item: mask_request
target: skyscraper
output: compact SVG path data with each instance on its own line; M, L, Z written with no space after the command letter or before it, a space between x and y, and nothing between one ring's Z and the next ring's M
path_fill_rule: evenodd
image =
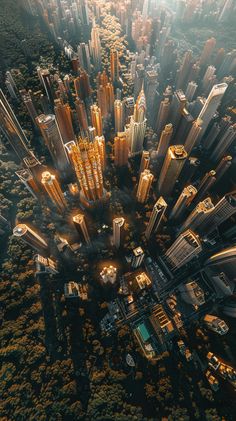
M41 182L54 205L58 208L60 212L64 212L66 208L66 201L60 186L57 180L55 175L52 174L48 171L46 171L42 173L42 178Z
M80 195L82 202L86 205L92 204L94 201L102 199L104 195L103 182L102 165L98 148L96 143L89 142L87 138L79 138L77 144L73 141L65 145L67 149L75 170L76 174L81 190Z
M72 123L71 110L69 104L63 104L60 99L58 99L54 101L55 106L54 107L55 114L60 131L63 141L64 144L69 142L75 139L75 136Z
M208 126L214 115L220 104L222 98L228 86L225 82L220 84L214 85L198 117L199 120L203 120L201 125L202 129L200 138L202 138Z
M192 58L192 51L190 50L186 52L183 58L183 62L180 68L177 73L176 89L184 89L188 80L187 78L191 68L193 56Z
M70 165L65 149L63 142L57 122L55 116L51 114L47 115L41 114L35 119L40 129L42 135L44 139L45 143L48 148L54 163L57 169L66 175L70 170Z
M106 164L106 156L105 139L103 135L101 136L95 136L94 143L94 145L99 154L101 164L103 172L105 170Z
M147 201L149 194L152 182L154 178L153 174L151 174L150 170L146 169L140 174L140 178L138 186L137 193L136 198L137 196L137 201L141 203L145 203Z
M91 34L90 49L92 56L94 65L97 70L99 70L101 67L101 45L99 33L99 27L96 26L95 21L93 23L92 31L91 29Z
M190 230L188 230L183 233L179 235L175 241L165 254L165 258L170 265L173 270L176 270L180 268L184 265L191 261L193 258L198 256L202 250L201 243L198 236Z
M217 179L217 182L221 179L228 169L231 167L232 163L232 156L228 155L228 156L223 157L221 161L219 163L215 170Z
M198 119L192 123L192 126L185 141L184 146L187 153L190 154L195 145L196 144L201 133L202 127L201 128L202 121Z
M177 131L178 125L181 119L182 113L185 107L187 100L185 95L183 91L182 90L178 90L173 94L170 110L169 120L172 124L175 133Z
M31 118L33 123L36 124L35 121L36 116L37 118L37 114L31 95L31 91L28 91L28 93L25 89L20 91L19 91L21 95L23 101L25 105L29 115Z
M165 99L161 101L159 109L155 126L155 130L159 135L164 128L167 122L170 110L170 103L169 98L165 98Z
M122 132L124 128L124 105L122 101L118 99L114 101L114 112L115 128L115 132Z
M217 181L216 176L216 172L213 170L212 170L205 174L198 187L198 191L196 197L195 196L194 202L196 202L199 200L200 200L205 197L207 193L215 183Z
M142 154L140 165L139 173L141 174L144 170L149 168L150 160L150 155L149 151L143 151Z
M116 166L120 167L128 164L128 158L129 148L127 138L127 136L125 132L118 132L116 137L114 139L114 162Z
M39 188L36 182L35 181L33 176L30 170L28 169L24 169L22 170L16 171L15 173L17 176L25 186L30 193L31 193L34 198L38 200L40 193L41 193Z
M30 152L28 148L29 144L27 139L17 119L6 98L0 89L0 132L2 132L7 139L9 143L14 150L19 159L21 160L25 157L30 156Z
M84 102L79 98L78 97L75 101L75 106L78 120L79 126L81 131L86 132L88 129L88 121L86 109Z
M143 148L143 144L146 130L146 120L145 116L146 110L146 100L144 92L144 90L142 89L137 99L134 109L134 114L135 115L131 116L129 128L129 145L131 154L135 154L141 152Z
M111 50L110 57L110 67L111 79L113 83L119 80L119 60L118 51L116 50Z
M158 181L158 189L159 193L165 197L170 196L181 171L185 162L187 158L187 153L185 150L183 145L174 145L169 147L166 156L160 175Z
M198 228L201 232L201 224L204 223L205 219L212 214L213 210L214 210L214 206L210 198L210 196L203 201L198 203L196 207L191 213L182 225L181 227L181 231L188 229L186 228L190 228L195 231L198 231Z
M230 279L234 281L236 281L236 246L234 246L222 250L219 252L213 255L205 262L204 266L208 273L214 273L218 274L222 271Z
M186 95L187 101L190 102L193 100L195 93L198 87L197 83L193 81L190 81L188 84L185 95Z
M158 144L157 153L158 164L159 168L163 162L163 161L166 156L167 151L170 143L171 138L173 134L173 128L172 124L167 124L163 130Z
M138 247L134 249L133 248L131 260L131 265L133 268L137 268L138 267L142 264L144 257L144 252L142 248L140 247Z
M227 153L229 148L233 142L236 138L236 124L232 124L234 125L229 126L217 143L211 155L211 157L212 161L216 162L220 160L223 156L226 152Z
M25 224L19 224L14 227L13 231L13 235L16 237L21 239L26 243L38 251L39 250L46 249L48 248L48 244L46 243L44 239L28 226Z
M78 214L73 217L73 220L75 227L83 241L84 241L88 244L90 244L90 238L87 227L85 219L85 216L82 214Z
M145 234L146 238L149 239L152 234L157 232L158 229L164 217L167 208L167 204L164 199L160 197L155 204L152 211L148 225L146 229Z
M102 136L103 132L102 117L101 113L101 109L95 104L94 103L91 107L91 117L92 125L95 129L95 134L98 136Z
M113 242L114 246L118 249L119 248L121 244L121 240L123 236L125 219L122 217L118 217L113 219Z
M208 39L205 44L202 52L200 57L199 64L200 66L204 66L208 63L215 48L216 43L216 39L212 37L213 38Z
M215 230L218 226L228 219L234 214L236 213L236 191L230 193L228 193L221 199L218 202L215 206L211 213L205 218L204 223L203 225L202 223L202 230L204 230L204 232L208 234Z
M78 47L77 51L78 51L79 60L83 69L85 69L89 74L91 71L91 63L90 59L89 46L85 43L83 42L79 44Z
M188 207L196 195L197 194L197 190L194 186L190 185L186 187L183 190L174 206L170 215L170 219L175 219L177 220L181 218Z

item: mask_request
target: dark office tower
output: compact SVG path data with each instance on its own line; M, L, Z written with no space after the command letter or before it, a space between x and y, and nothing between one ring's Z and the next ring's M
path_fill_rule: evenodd
M146 238L148 239L153 235L151 234L157 233L157 231L164 217L167 208L167 204L164 199L160 197L155 204L152 211L149 222L146 229L145 234Z
M194 201L195 203L200 200L204 198L209 190L210 190L217 180L216 176L216 172L213 170L212 170L205 174L205 175L200 183L198 188L198 192L196 196Z
M190 50L185 53L182 64L180 68L177 73L176 88L177 90L181 89L185 89L188 79L188 75L190 71L192 63L192 51Z
M145 93L147 100L147 110L149 119L149 121L153 113L153 109L155 94L156 90L158 86L158 74L156 70L149 70L151 71L146 71L145 84Z
M215 67L211 65L212 66L208 66L206 71L203 77L202 84L202 89L204 93L209 93L209 92L213 85L214 84L216 83L216 77L215 73L216 69Z
M114 112L115 128L115 132L122 132L124 129L124 104L121 100L117 99L114 102Z
M116 50L111 50L110 55L110 69L111 79L113 83L119 80L119 60L118 51Z
M82 131L87 131L88 129L88 122L86 108L84 102L79 98L78 97L75 101L75 106L78 120L80 129Z
M158 165L159 169L160 169L164 159L165 159L173 133L173 128L172 124L167 124L164 129L161 133L161 136L158 144L157 151L157 155Z
M212 37L213 38L208 39L205 44L201 55L200 57L199 64L201 67L207 65L208 61L209 62L213 52L215 48L216 43L216 39Z
M89 74L91 71L91 66L89 50L89 46L85 43L80 43L78 47L78 54L80 63L82 68L86 70Z
M173 208L169 218L172 219L177 220L182 218L186 211L188 206L189 206L196 195L197 194L197 190L194 186L190 185L186 187L185 187L179 197Z
M42 237L25 224L17 224L13 230L13 235L16 237L21 239L30 246L38 251L49 248L48 247L48 245Z
M210 198L209 197L207 198L201 202L199 202L195 209L194 209L182 225L180 229L180 231L184 231L188 228L190 228L195 231L198 231L198 228L201 232L201 224L204 224L206 217L207 219L209 215L211 215L214 210L214 206Z
M223 157L219 164L218 165L215 170L217 179L217 182L219 182L219 181L231 166L232 164L232 156L228 155L228 156Z
M164 128L167 122L170 110L170 103L169 98L165 98L162 102L161 100L160 107L158 113L156 122L155 127L157 134L160 134Z
M187 109L187 108L183 107L185 108L182 111L181 118L177 129L175 133L174 139L174 143L178 143L183 142L186 138L192 127L193 121L194 123L194 119L193 117Z
M214 162L218 162L228 151L228 150L235 139L236 137L236 124L234 124L227 129L224 135L220 138L211 155L211 160Z
M11 146L21 161L25 156L30 156L30 152L28 148L28 141L17 119L6 98L0 89L0 130L6 138Z
M202 129L201 126L201 120L197 119L192 123L192 127L189 132L184 144L185 150L189 155L197 142L200 135Z
M216 204L211 214L205 219L204 224L202 228L204 232L209 234L213 231L220 225L236 213L236 191L233 192L229 193L228 193Z
M180 183L185 184L183 185L188 185L192 180L193 179L197 169L200 167L201 161L197 158L193 156L190 156L186 161L184 165L183 169L181 173L180 179Z
M89 15L88 11L87 0L80 0L79 5L79 12L82 25L90 26L89 25Z
M174 133L177 129L178 125L181 118L182 113L187 101L185 96L182 90L175 91L172 99L170 110L170 113L169 120L173 125Z
M31 91L28 91L28 93L25 89L19 91L23 101L25 105L29 115L31 118L34 124L36 124L35 119L37 117L37 113L33 102L31 96Z
M88 244L90 244L90 237L88 233L87 224L86 226L85 216L82 214L78 214L73 217L73 221L76 229L79 234L79 235L83 242L85 242Z
M219 124L215 122L210 129L206 137L203 142L203 146L205 150L209 150L211 148L220 132L221 129L220 128Z
M57 169L66 175L70 169L70 165L69 160L67 156L63 142L58 125L56 120L55 115L47 115L41 114L35 119L40 129L42 135L44 139L45 143L48 148L54 163Z
M149 151L143 151L142 154L140 166L139 173L140 175L144 170L149 168L150 160L150 155Z
M74 140L75 136L72 123L71 110L69 104L64 104L59 100L61 99L58 99L54 101L55 106L54 107L55 114L60 131L63 141L64 144L70 142L68 141Z
M54 100L54 92L52 86L51 80L50 73L48 69L42 69L39 67L37 67L37 72L42 85L44 88L48 99L52 104Z
M42 177L41 182L43 186L50 198L53 204L57 207L60 212L64 212L66 208L66 202L65 198L58 181L57 182L56 176L50 173L49 171L46 171L42 173Z
M180 268L184 265L188 263L194 258L198 256L201 253L202 249L201 243L199 238L192 230L188 230L183 233L179 235L175 241L165 254L165 258L170 265L173 270L176 270Z
M101 109L95 104L94 104L90 107L91 113L91 119L92 125L95 129L95 135L98 136L102 136L103 132L103 127L102 120Z
M225 76L226 76L230 75L233 71L235 67L236 51L236 50L233 50L226 54L226 55L224 60L217 73L218 78L221 79Z
M197 90L198 86L196 82L192 81L191 80L188 84L185 95L186 95L187 101L190 102L192 101Z
M38 200L39 197L41 192L40 191L38 186L34 179L34 178L30 170L28 169L24 169L22 170L16 171L15 173L17 176L25 186L34 198Z
M187 158L187 153L185 150L183 145L174 145L169 147L166 156L160 175L158 182L158 190L161 195L165 197L170 196L172 192L182 169Z
M129 123L130 117L134 114L134 110L135 102L133 97L127 97L129 98L124 98L123 102L124 104L125 123Z
M217 253L212 256L205 262L204 266L206 270L211 272L212 273L218 274L222 272L231 280L236 281L236 248L234 245L233 247L227 248Z
M119 166L124 166L128 164L128 157L129 149L127 137L125 132L118 132L116 137L114 139L114 162L116 166L121 167Z
M201 138L203 137L208 126L219 106L222 98L228 86L226 83L220 83L222 84L215 85L212 89L198 117L202 121L202 125Z
M135 99L136 99L138 95L144 84L145 68L143 64L137 64L136 67L135 77L134 84L134 95Z

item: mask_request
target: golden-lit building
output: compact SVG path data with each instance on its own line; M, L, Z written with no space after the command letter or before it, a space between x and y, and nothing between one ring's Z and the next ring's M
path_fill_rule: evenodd
M138 186L137 193L136 198L137 196L137 201L141 203L145 203L147 201L149 194L152 182L154 178L153 174L149 171L151 170L146 169L140 174L140 178Z
M118 217L113 219L113 242L114 246L118 249L119 248L121 243L121 239L123 236L125 219L122 217Z
M65 143L69 142L73 140L74 140L75 136L72 123L71 110L69 104L63 104L60 99L56 99L54 102L54 109L57 121L64 144Z
M143 151L142 154L140 166L139 173L142 173L144 170L149 168L150 160L150 155L149 151Z
M39 235L27 225L25 224L19 224L14 227L13 231L13 235L17 238L19 238L32 247L37 250L46 249L48 248L48 245L43 238Z
M79 182L81 199L86 204L93 202L102 198L104 194L103 181L102 164L98 147L97 142L92 143L86 138L79 138L77 144L73 141L66 144L66 147L75 170L76 175Z
M63 212L65 210L66 206L66 201L58 181L57 182L56 176L52 174L48 171L46 171L42 173L42 179L41 181L44 188L48 194L51 200L58 209Z
M104 267L101 273L100 274L102 280L104 284L110 283L113 284L116 282L117 276L117 268L111 265L108 267Z
M121 167L119 166L124 166L128 164L128 159L129 149L128 145L127 136L125 132L118 132L116 137L114 139L114 162L116 166Z
M124 129L124 104L122 100L116 99L114 103L114 112L115 128L115 132L122 132Z
M143 149L143 145L146 129L146 123L147 121L145 116L146 114L146 99L145 94L143 88L142 88L138 97L136 103L134 107L134 112L133 116L131 116L128 133L129 133L129 145L131 154L135 154L141 152Z
M74 225L80 236L87 244L90 244L90 237L87 228L87 227L84 214L78 214L73 217L73 219Z
M105 140L104 136L95 136L94 144L97 149L99 153L102 167L103 171L105 170L106 164L106 153L105 144Z
M192 201L196 195L197 194L197 190L194 186L190 185L186 187L183 190L174 206L170 215L170 219L179 219L183 214Z
M188 156L185 150L183 145L174 145L169 147L166 156L160 175L158 182L158 190L161 195L166 196L170 196L177 180L180 173Z
M100 136L102 136L103 132L102 118L101 109L95 104L93 104L90 109L91 111L91 119L92 125L95 129L95 135Z

